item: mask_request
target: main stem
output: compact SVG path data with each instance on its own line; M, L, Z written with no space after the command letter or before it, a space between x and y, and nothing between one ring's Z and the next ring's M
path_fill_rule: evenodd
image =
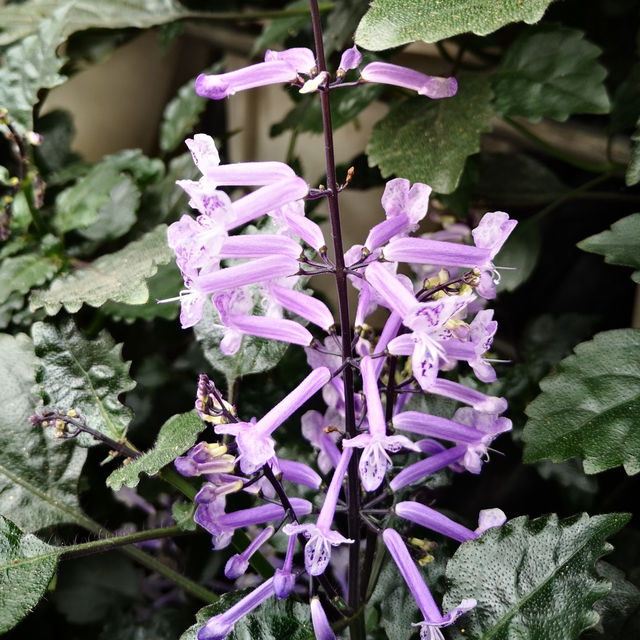
M323 90L320 94L324 139L329 211L334 252L335 273L340 320L343 364L352 357L352 337L347 290L347 280L345 268L338 197L339 189L336 176L329 90ZM352 610L359 611L360 588L359 584L360 574L359 560L360 556L360 496L358 472L358 455L353 455L348 467L347 503L348 535L354 542L349 547L348 603ZM347 365L343 372L346 434L351 438L357 435L355 415L353 369ZM320 14L317 0L310 0L310 7L318 69L319 73L326 71ZM364 638L364 630L361 616L357 616L350 625L351 640L359 640Z

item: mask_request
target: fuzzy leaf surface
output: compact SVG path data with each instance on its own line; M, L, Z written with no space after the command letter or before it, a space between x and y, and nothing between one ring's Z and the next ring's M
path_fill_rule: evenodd
M57 267L53 261L36 254L26 254L4 259L0 265L0 303L5 302L13 292L25 294L34 286L42 285L57 272Z
M596 473L621 465L629 475L640 472L640 425L637 418L640 413L640 329L623 329L599 333L590 341L579 344L574 353L557 364L556 372L540 381L541 394L527 406L526 413L529 418L523 434L525 463L549 457L554 463L574 456L582 459L585 473Z
M136 383L129 376L130 363L122 360L122 345L117 345L106 331L102 331L93 339L86 338L70 318L57 325L51 323L39 322L33 325L32 332L36 354L40 360L36 378L45 404L64 410L72 408L86 418L87 425L113 439L119 441L125 437L128 425L132 418L132 411L120 402L117 396L134 388ZM85 446L96 443L88 436L81 435L76 439Z
M13 336L0 333L0 375L3 383L0 387L0 400L3 410L0 414L0 512L24 530L32 532L51 525L66 522L86 523L86 518L80 510L77 497L78 481L86 456L86 450L71 441L62 442L53 440L40 428L32 428L28 420L36 410L38 399L32 392L37 362L31 338L24 334Z
M585 629L594 625L599 620L593 605L610 591L611 584L597 574L594 566L597 559L613 548L604 540L628 522L629 514L609 514L590 517L586 514L561 521L554 514L533 520L523 516L509 521L502 527L491 529L474 541L462 543L446 567L447 589L442 607L446 612L465 598L475 597L478 606L465 616L465 633L456 632L451 636L458 640L465 638L472 640L531 640L543 638L558 640L574 640Z
M150 476L155 474L189 449L196 443L199 434L207 426L199 417L196 412L192 411L187 413L174 415L161 428L156 441L152 449L112 472L106 480L106 485L117 491L124 485L132 488L137 486L140 480L140 474L145 473Z
M552 0L498 0L448 0L444 2L440 0L373 0L370 8L361 21L355 35L355 40L357 45L370 50L383 50L419 40L427 42L434 42L460 34L470 32L480 35L486 35L511 22L523 21L531 24L540 20Z
M492 113L491 101L492 93L488 81L480 77L464 77L460 79L457 95L451 98L437 100L415 97L394 106L388 114L374 126L367 150L370 166L377 165L385 178L393 174L406 178L413 182L422 182L431 186L436 192L446 194L454 191L460 179L467 157L480 150L480 134L491 129L490 120Z
M609 264L628 266L637 269L631 276L634 281L640 284L640 212L630 215L615 222L610 229L589 237L577 244L579 248L588 252L601 254L605 256L605 262Z
M119 251L100 257L88 266L72 273L63 275L54 280L48 290L36 290L31 294L30 307L32 311L44 307L47 313L51 315L57 314L62 306L70 313L76 313L84 303L97 308L109 300L129 304L145 304L149 298L149 292L146 281L156 274L159 265L168 263L174 256L166 241L166 225L160 225L139 239L129 244Z
M311 618L308 605L296 602L291 598L278 601L275 596L266 601L251 613L239 620L232 631L226 636L226 640L284 640L314 640L315 636L311 623ZM251 590L240 591L225 593L215 604L209 605L199 610L196 615L197 623L189 628L181 635L179 640L197 640L197 634L200 628L212 617L226 611Z
M19 527L3 516L0 516L0 634L6 632L14 626L30 612L44 595L56 569L58 559L63 549L46 544L33 535L22 531Z
M607 71L597 60L601 52L600 48L584 39L584 32L576 29L547 25L535 29L525 31L511 46L505 55L500 69L493 79L495 98L494 106L497 113L504 116L521 116L535 123L545 116L564 122L572 113L609 113L610 103L604 83Z

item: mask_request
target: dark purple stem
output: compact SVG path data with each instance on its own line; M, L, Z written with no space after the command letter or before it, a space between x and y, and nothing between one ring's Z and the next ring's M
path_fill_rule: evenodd
M338 197L339 189L336 176L329 90L320 91L327 177L327 197L335 257L335 272L341 332L343 363L352 357L352 336L347 291L347 276L345 268ZM348 480L347 500L348 510L348 536L355 541L349 548L348 605L355 611L359 609L360 591L359 583L360 531L360 492L358 472L358 455L353 455L350 461L347 474ZM353 371L351 367L346 367L343 374L345 397L345 425L347 435L352 438L357 436L354 401L354 386ZM318 70L320 73L326 70L320 15L317 0L310 0L310 6ZM351 640L360 640L365 637L361 616L358 616L350 626Z

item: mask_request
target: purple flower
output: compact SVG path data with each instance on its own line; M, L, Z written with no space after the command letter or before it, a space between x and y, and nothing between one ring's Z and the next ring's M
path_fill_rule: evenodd
M303 437L309 441L315 448L319 449L318 457L317 461L319 470L326 475L332 467L337 466L340 458L340 452L335 442L338 436L336 432L327 433L324 428L337 425L332 424L332 420L338 417L342 423L343 419L333 409L329 409L324 415L315 410L311 410L302 415L301 422L301 428Z
M296 542L296 536L290 536L289 539L283 567L275 571L273 586L277 598L282 599L288 597L294 589L296 577L292 570L293 558Z
M282 529L286 534L292 536L303 533L309 540L305 546L304 556L305 560L305 567L310 576L317 576L324 572L329 563L331 554L331 547L346 543L351 544L353 540L345 538L341 533L330 529L342 484L352 452L345 449L336 468L325 497L321 511L315 524L310 523L294 525L289 523Z
M353 47L346 50L342 53L338 69L337 70L336 75L338 79L343 78L347 71L357 68L362 63L362 56L355 45Z
M221 444L213 443L200 442L188 452L186 456L177 457L174 462L176 469L184 476L197 476L205 474L227 474L232 472L235 465L235 460L234 456L227 454L227 447Z
M434 600L417 567L411 557L399 534L394 529L386 529L383 533L383 538L388 550L412 594L425 620L413 626L419 626L421 640L445 640L439 628L451 625L462 615L475 607L477 603L475 599L465 599L459 605L443 616Z
M240 422L233 424L226 424L215 427L216 433L221 434L231 434L235 436L239 452L238 460L243 473L248 474L254 473L275 456L275 442L271 436L274 431L301 406L329 381L331 374L327 368L321 367L311 372L299 385L257 422Z
M395 492L409 485L419 481L432 474L451 465L458 463L465 456L467 449L465 446L459 445L448 449L444 450L416 463L412 464L405 468L396 476L391 481L389 487Z
M313 597L310 602L311 615L312 619L312 623L316 640L336 640L336 636L331 628L330 624L318 597Z
M398 86L413 90L422 95L435 99L452 97L456 94L458 86L455 78L433 77L408 68L384 62L371 62L361 70L361 78L367 82L374 82Z
M275 532L274 526L268 526L254 538L243 552L233 555L226 563L224 571L225 575L228 579L235 580L246 572L248 568L250 559L257 550L267 541L272 537Z
M369 428L369 433L361 434L353 438L343 440L343 447L354 447L363 448L359 466L360 479L365 490L371 492L378 488L384 479L387 467L392 463L386 451L395 453L404 447L418 452L418 448L411 440L404 436L386 436L386 425L381 401L377 384L377 379L371 358L367 356L362 359L361 364L364 391L367 407L367 416Z

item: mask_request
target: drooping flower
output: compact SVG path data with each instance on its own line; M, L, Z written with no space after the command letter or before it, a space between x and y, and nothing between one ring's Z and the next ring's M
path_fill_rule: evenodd
M248 568L250 559L263 544L273 536L275 529L273 526L268 526L259 533L251 542L245 550L232 556L226 563L224 571L225 575L228 579L235 580L246 572Z
M371 62L361 70L361 79L367 82L374 82L398 86L416 91L420 95L435 99L452 97L456 94L458 86L456 79L452 77L447 78L430 76L408 68L385 62Z
M312 623L316 640L336 640L335 634L332 630L325 612L318 597L313 597L310 603L310 607L312 619Z

